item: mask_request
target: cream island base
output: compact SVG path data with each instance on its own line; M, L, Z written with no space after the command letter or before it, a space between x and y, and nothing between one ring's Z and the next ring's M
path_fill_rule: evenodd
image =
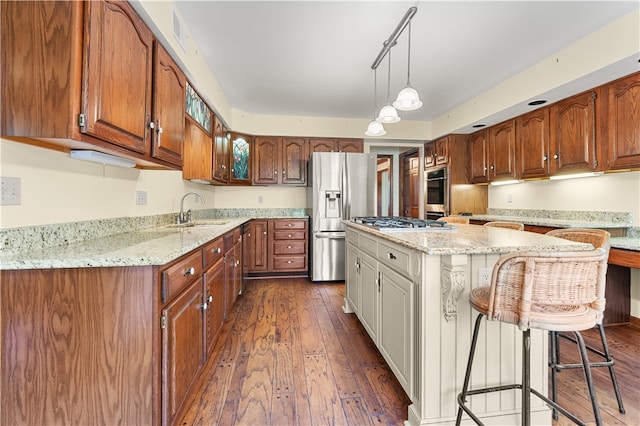
M408 410L408 425L455 424L458 394L461 390L476 316L468 301L469 291L479 285L479 277L485 268L491 268L503 254L516 251L566 251L591 249L590 245L575 243L539 234L473 225L459 225L455 230L421 231L379 231L367 226L345 221L347 228L346 269L346 294L343 307L345 313L355 313L389 365L412 402ZM521 333L515 325L483 321L472 372L471 388L521 382ZM514 390L470 397L472 410L488 425L520 424L520 392ZM531 386L543 392L547 389L547 332L540 330L531 330ZM547 425L551 423L551 411L536 396L531 397L532 424ZM462 424L474 424L465 414Z

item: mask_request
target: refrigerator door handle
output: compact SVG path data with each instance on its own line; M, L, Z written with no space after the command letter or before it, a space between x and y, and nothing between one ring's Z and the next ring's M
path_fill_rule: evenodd
M314 233L314 237L316 238L323 239L345 239L346 237L346 233L344 232L336 232L334 233Z

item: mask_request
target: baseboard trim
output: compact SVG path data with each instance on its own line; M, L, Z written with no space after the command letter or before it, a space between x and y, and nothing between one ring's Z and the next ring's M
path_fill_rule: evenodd
M640 318L634 317L635 316L630 316L630 318L629 325L635 328L636 328L640 329Z

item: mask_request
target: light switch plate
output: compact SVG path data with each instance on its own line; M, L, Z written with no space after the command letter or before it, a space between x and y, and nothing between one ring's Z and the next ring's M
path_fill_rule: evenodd
M2 176L4 177L0 177L1 194L0 205L21 205L21 181L19 177L6 177Z

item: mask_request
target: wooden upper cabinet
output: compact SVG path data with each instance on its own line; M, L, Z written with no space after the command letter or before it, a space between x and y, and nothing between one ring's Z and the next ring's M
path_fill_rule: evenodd
M337 141L338 145L338 152L364 153L364 139L340 139Z
M177 117L182 101L173 100L184 81L182 74L164 51L154 56L155 38L127 1L60 1L3 2L0 9L1 19L1 84L2 136L23 141L44 139L44 146L60 149L92 149L133 159L141 166L180 168L182 152L178 138L183 117ZM154 135L150 125L157 129L158 116L164 133Z
M309 141L309 152L310 156L313 152L333 152L337 151L336 140L332 139L320 139L314 138Z
M438 166L443 166L449 164L449 150L450 136L447 136L424 144L424 155L425 169L428 168Z
M229 177L229 183L236 184L250 185L252 176L251 160L252 144L252 137L248 135L234 132L231 132L230 144L229 161L230 170Z
M212 179L221 183L227 183L229 180L228 156L229 158L229 144L230 134L226 130L222 122L215 114L213 117L213 156L212 160L213 166L213 172Z
M595 122L595 106L596 92L590 91L566 99L550 106L550 174L590 171L598 170L598 163L596 157Z
M364 152L364 139L335 139L313 138L309 140L309 156L314 152L347 152L360 153Z
M281 180L280 183L285 184L306 185L307 177L307 163L308 159L307 148L307 141L302 138L283 138L281 141L281 165L282 171L280 175Z
M604 119L606 124L600 140L604 143L606 140L607 169L620 169L640 167L640 71L604 86L603 91L603 102L606 106Z
M286 184L301 185L306 185L306 170L308 157L307 150L307 140L300 138L258 137L254 137L253 172L253 183L260 185Z
M515 132L515 120L510 120L493 126L487 130L489 134L489 152L489 158L488 162L489 166L489 181L497 180L512 179L516 177L515 154L515 143L516 139Z
M182 167L183 161L185 94L186 79L185 75L162 46L156 41L155 45L154 68L154 88L153 117L154 127L152 131L152 156Z
M253 166L253 184L277 184L279 181L279 172L280 166L278 162L281 142L280 138L276 137L254 137L254 143Z
M82 111L85 117L85 124L80 131L142 154L150 153L151 140L149 125L151 120L153 51L153 35L127 2L96 1L84 2L87 9L85 27L85 54L83 78L84 91Z
M516 147L516 151L518 174L519 178L526 178L543 177L549 175L549 108L541 108L520 116L516 118L516 134L517 140Z
M182 174L183 179L196 181L209 182L212 178L213 173L212 168L213 144L211 135L204 130L191 116L185 116L184 141L184 158Z
M487 160L488 156L488 145L487 130L485 129L469 135L468 144L469 168L469 179L470 183L486 183L489 179Z

